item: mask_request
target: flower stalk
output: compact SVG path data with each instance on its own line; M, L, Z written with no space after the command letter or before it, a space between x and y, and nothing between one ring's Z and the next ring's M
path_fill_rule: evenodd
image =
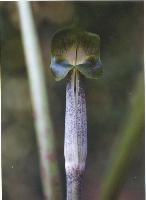
M82 78L78 71L74 69L70 79L68 80L66 88L66 105L65 126L65 141L64 145L65 167L66 171L67 193L67 200L77 200L81 199L81 186L83 174L85 170L85 165L87 153L87 127L86 106L85 93L82 81Z

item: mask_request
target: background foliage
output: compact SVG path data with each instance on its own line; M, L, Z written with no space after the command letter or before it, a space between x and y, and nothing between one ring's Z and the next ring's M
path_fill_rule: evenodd
M114 145L119 142L118 137L122 123L129 111L129 100L134 92L134 86L140 71L143 71L143 2L33 2L32 4L37 28L43 52L47 82L48 92L50 94L50 105L54 128L58 153L59 165L62 176L62 182L65 186L63 146L64 134L64 118L65 96L65 81L59 82L55 82L48 68L50 61L50 40L54 32L58 29L73 23L77 23L88 31L98 33L101 38L101 59L104 70L104 76L98 80L85 80L87 100L88 128L88 153L87 166L84 181L84 199L97 199L102 181L105 171L108 167L108 162L110 154ZM15 3L0 2L0 9L1 51L2 77L2 140L3 200L28 199L42 200L42 191L39 174L38 163L38 155L33 123L33 117L28 84L27 75L22 47L17 9ZM135 200L139 199L144 200L144 133L136 152L135 159L130 168L123 188L119 196L119 200Z

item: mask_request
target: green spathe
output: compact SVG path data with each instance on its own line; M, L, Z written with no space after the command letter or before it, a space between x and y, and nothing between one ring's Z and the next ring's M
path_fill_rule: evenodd
M101 63L100 58L100 38L97 34L89 33L77 28L67 28L59 31L53 36L51 44L51 63L50 67L54 76L56 80L60 80L64 78L65 78L69 71L73 70L74 68L80 72L83 75L88 78L97 79L102 73Z

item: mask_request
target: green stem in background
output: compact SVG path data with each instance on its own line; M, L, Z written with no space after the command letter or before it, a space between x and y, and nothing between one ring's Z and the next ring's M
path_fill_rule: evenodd
M117 197L120 189L123 182L126 177L126 173L128 170L132 161L137 150L137 146L141 136L143 125L144 127L144 91L143 72L139 77L135 90L135 92L131 100L131 109L128 116L126 121L123 127L120 135L119 142L114 150L111 160L108 167L107 168L107 173L103 182L103 186L101 191L100 200L115 200L119 199Z
M67 200L80 200L81 198L82 177L85 170L85 165L87 153L87 127L86 106L85 93L82 81L81 76L78 71L74 69L69 80L68 80L66 88L66 105L65 126L65 140L64 145L65 165L66 173L67 195Z
M35 125L37 136L36 134L39 149L40 161L41 175L44 193L45 199L50 200L58 200L62 199L61 187L59 173L57 163L55 147L54 141L54 137L51 119L50 117L50 113L48 105L47 92L45 85L45 78L43 69L43 65L40 48L35 27L31 9L30 2L26 1L17 1L20 20L22 34L22 38L27 66L29 80L31 96L32 100L32 104L35 116Z

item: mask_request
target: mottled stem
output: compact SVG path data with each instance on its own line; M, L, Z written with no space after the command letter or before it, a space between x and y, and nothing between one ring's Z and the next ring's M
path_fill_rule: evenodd
M65 164L66 173L67 191L67 200L77 200L81 199L81 185L83 173L85 169L85 165L87 153L87 127L86 106L85 95L84 88L82 82L81 76L78 71L74 70L72 74L70 79L68 80L66 90L66 106L65 127L65 142L64 146Z

